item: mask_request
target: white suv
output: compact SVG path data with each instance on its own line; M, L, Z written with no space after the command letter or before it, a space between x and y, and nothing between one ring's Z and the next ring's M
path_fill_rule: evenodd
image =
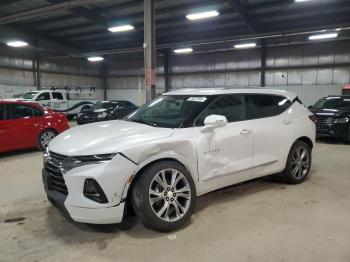
M52 140L44 157L43 181L49 201L67 211L74 221L96 224L120 223L127 210L133 210L145 226L160 231L168 231L179 227L188 221L195 208L196 197L211 191L247 180L278 173L288 183L296 184L305 180L309 173L311 162L311 153L315 139L315 126L313 114L304 107L295 94L283 91L260 89L184 89L165 94L145 105L124 119L91 124L70 129Z

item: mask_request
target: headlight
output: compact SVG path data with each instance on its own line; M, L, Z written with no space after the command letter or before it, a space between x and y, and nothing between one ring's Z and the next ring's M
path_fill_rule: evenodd
M349 122L349 118L345 117L346 118L339 118L334 120L334 123L339 123L337 124L344 123L348 123Z
M99 114L98 113L97 118L104 118L108 115L106 114L108 113L104 112Z
M46 161L47 162L51 163L60 168L61 172L64 174L71 170L71 169L87 165L104 163L111 160L116 154L117 153L105 154L94 155L80 156L72 156L68 157L61 161L58 161L50 156L49 152L47 151L44 155L44 165Z

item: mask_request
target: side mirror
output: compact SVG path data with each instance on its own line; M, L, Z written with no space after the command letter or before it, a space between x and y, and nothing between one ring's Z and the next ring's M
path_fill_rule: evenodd
M226 117L221 115L210 115L205 118L204 123L205 126L202 128L201 132L205 132L210 131L216 128L222 127L227 125L228 122Z
M314 107L311 105L307 107L309 108L307 109L312 109Z

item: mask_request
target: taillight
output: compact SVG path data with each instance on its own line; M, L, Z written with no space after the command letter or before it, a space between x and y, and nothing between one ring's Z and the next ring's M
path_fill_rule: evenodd
M315 115L309 115L309 119L316 124L317 123L317 119Z

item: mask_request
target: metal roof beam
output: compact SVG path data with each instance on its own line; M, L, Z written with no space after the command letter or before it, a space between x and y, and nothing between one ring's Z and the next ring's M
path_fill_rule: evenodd
M252 33L257 33L257 28L252 19L250 18L248 13L241 3L240 0L228 0L228 2L231 6L238 14L245 23L249 29Z

